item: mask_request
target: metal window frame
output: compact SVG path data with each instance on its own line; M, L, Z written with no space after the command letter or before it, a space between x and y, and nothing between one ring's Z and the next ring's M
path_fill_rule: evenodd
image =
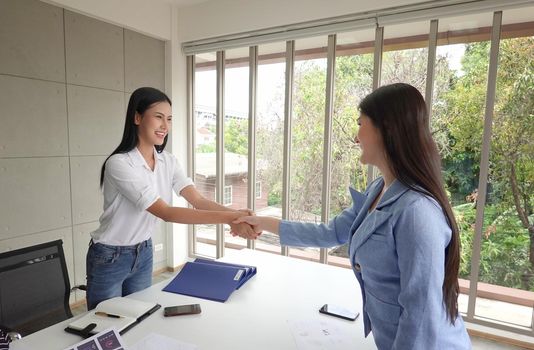
M189 156L187 160L188 170L188 176L194 180L196 168L195 157L195 151L196 137L195 133L196 127L196 119L194 114L195 98L194 88L195 88L195 55L190 55L186 57L186 65L187 73L186 71L187 84L186 88L187 92L187 129L188 140L187 151ZM196 254L196 225L188 225L188 254L190 257ZM192 207L189 203L188 207Z
M328 36L327 59L327 72L325 91L325 109L323 145L323 162L322 197L321 220L324 224L329 221L331 189L331 160L332 138L332 125L335 82L336 45L336 34L332 34ZM328 248L320 248L320 262L324 264L328 262Z
M293 92L294 72L295 44L294 39L286 42L286 61L285 84L284 124L284 139L283 162L283 174L282 215L282 219L289 219L290 189L291 149L292 109ZM289 254L289 247L281 245L281 255L288 256Z
M495 98L496 88L497 69L499 53L500 33L502 18L502 12L495 12L493 18L492 32L486 96L485 114L480 167L476 213L475 228L475 235L473 243L471 274L467 318L470 320L474 319L479 271L484 212L486 200L487 186L487 179L489 172L489 156L491 143L492 121Z
M372 88L374 92L380 85L381 81L382 63L383 50L384 36L384 27L380 26L376 26L375 33L374 56L373 80L373 84ZM371 165L368 165L367 182L367 186L376 178L377 174L377 168Z
M248 182L247 205L249 209L255 211L256 205L256 118L257 108L256 104L257 98L257 85L258 63L258 46L251 46L249 49L249 107L248 130ZM247 248L252 249L256 248L256 240L247 239Z
M216 73L217 77L216 84L217 84L216 101L216 155L216 201L222 205L224 197L224 159L224 131L225 111L224 104L225 72L225 50L217 51ZM224 230L224 224L216 224L216 258L220 258L224 256L225 243Z
M429 43L428 48L427 69L425 100L427 107L429 126L430 128L430 122L432 115L433 90L434 88L435 65L437 46L438 29L439 23L437 19L430 20Z

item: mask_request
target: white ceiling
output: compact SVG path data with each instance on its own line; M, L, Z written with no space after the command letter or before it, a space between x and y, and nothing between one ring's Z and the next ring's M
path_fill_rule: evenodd
M491 26L493 15L491 12L444 18L439 21L439 32L466 30ZM422 22L406 23L402 24L385 26L384 33L384 39L405 37L429 33L429 21ZM524 8L507 10L503 12L503 24L530 22L534 20L534 6ZM338 33L337 45L350 44L374 40L375 33L374 29L369 29L352 32ZM297 50L314 48L327 46L327 37L324 36L296 40L295 47ZM259 54L279 53L285 51L285 42L276 42L278 43L264 44L259 46ZM248 57L248 47L226 50L226 58L231 59L243 57ZM216 57L215 53L205 53L196 55L197 62L202 62L215 61ZM185 1L183 0L171 0L174 1ZM187 1L196 1L194 0L184 0Z
M150 1L158 1L177 5L179 7L183 7L192 6L207 2L214 1L218 1L216 0L147 0Z

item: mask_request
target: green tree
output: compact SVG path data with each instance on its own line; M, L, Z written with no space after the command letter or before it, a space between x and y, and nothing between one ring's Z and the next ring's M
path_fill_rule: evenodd
M246 119L239 119L227 118L226 123L225 121L224 136L225 150L228 152L244 155L248 155L248 123Z
M534 189L534 144L532 138L534 134L534 37L501 40L498 71L496 103L494 109L487 205L485 210L484 239L482 244L481 279L491 283L498 282L519 288L518 277L523 271L523 287L527 288L534 261L533 193ZM438 111L439 123L449 125L446 132L449 140L449 151L445 159L448 170L446 174L447 186L453 191L464 195L477 184L482 141L489 46L488 42L467 44L462 64L463 76L451 82L450 90L444 97L444 106ZM467 230L472 235L472 227Z

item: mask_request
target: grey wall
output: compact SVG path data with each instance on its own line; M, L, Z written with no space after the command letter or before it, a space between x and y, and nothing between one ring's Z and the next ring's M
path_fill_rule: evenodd
M103 161L120 142L129 94L139 86L151 86L165 90L165 42L35 0L0 0L0 252L11 250L56 239L63 239L71 284L85 283L85 256L89 240L89 233L97 227L102 208L103 199L98 185L100 168ZM155 269L166 266L165 250L155 252ZM165 227L162 223L154 237L154 244L165 243Z

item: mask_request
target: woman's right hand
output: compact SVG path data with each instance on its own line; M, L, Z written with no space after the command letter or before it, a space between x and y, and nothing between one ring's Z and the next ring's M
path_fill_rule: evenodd
M260 219L258 216L243 216L233 221L233 224L239 224L244 223L249 225L253 228L255 233L261 233L262 231L263 230L259 229Z

